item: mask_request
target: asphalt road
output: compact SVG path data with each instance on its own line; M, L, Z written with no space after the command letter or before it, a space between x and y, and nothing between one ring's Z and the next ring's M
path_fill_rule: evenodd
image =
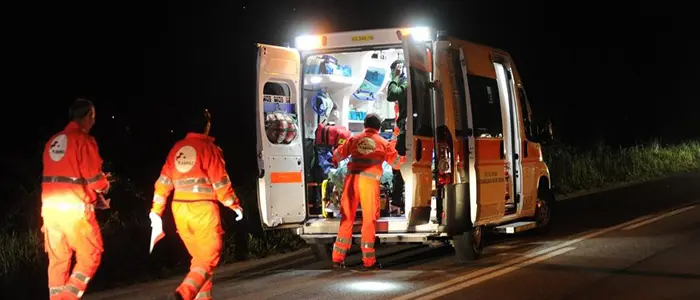
M336 272L329 270L328 262L317 262L308 250L268 259L237 264L221 268L215 276L214 299L501 299L700 299L700 173L687 173L651 182L557 202L555 226L547 235L537 236L530 234L492 237L481 260L466 264L455 263L450 247L430 248L426 246L388 246L378 249L379 258L384 266L383 270L365 273L356 271L360 266L359 254L349 257L349 270ZM84 299L150 299L171 292L183 278L177 278L93 294L85 294Z

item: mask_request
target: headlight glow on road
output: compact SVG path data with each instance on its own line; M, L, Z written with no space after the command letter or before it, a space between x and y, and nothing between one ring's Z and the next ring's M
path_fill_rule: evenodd
M347 284L347 287L352 290L362 292L384 292L397 290L401 289L401 285L389 282L373 281L355 281Z

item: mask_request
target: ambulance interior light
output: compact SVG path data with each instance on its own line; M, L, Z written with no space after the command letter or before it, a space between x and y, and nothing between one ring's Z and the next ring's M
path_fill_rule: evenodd
M322 36L316 35L302 35L304 36L300 36L296 37L295 42L295 48L296 48L300 50L308 50L320 48L323 46L323 40Z

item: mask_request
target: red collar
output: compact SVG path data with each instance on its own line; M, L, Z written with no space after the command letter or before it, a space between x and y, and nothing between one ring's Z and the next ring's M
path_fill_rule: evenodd
M84 131L76 121L70 121L66 126L64 129L64 131L77 131L84 132Z
M205 140L210 142L214 142L215 138L210 136L198 133L188 133L186 137L188 139L200 139Z
M373 128L365 128L364 131L364 133L369 133L378 134L378 130L377 130Z

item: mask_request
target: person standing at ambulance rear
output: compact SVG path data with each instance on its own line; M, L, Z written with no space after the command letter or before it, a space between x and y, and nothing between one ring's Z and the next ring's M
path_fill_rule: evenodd
M233 210L238 214L237 221L242 218L242 209L233 189L226 170L222 151L214 142L214 138L208 135L211 127L209 111L194 113L188 120L190 127L187 136L176 143L169 153L155 186L152 208L149 215L153 226L161 226L163 214L168 196L174 190L172 210L176 227L179 234L192 258L190 270L183 281L177 288L174 294L169 295L168 299L212 299L211 289L213 271L219 263L222 246L222 236L224 232L221 226L219 206L217 202L221 202L224 206Z
M346 254L351 246L352 236L352 231L358 204L362 206L362 226L361 247L364 270L369 270L382 268L376 259L374 244L376 235L376 222L380 212L380 179L383 172L382 165L384 161L395 167L401 162L395 147L395 141L389 142L378 134L381 127L381 118L375 114L368 114L364 121L365 128L363 132L353 136L336 150L333 158L336 163L341 161L349 156L350 160L347 165L347 174L344 185L343 194L341 200L341 219L337 238L332 251L333 268L343 268Z
M398 153L402 158L402 164L405 159L406 145L406 133L407 103L407 92L408 82L406 76L403 72L404 61L400 60L395 60L391 65L391 80L387 89L387 101L396 103L395 110L397 115L396 120L396 126L394 132L396 139L396 148ZM393 187L391 199L392 205L398 207L401 213L405 208L405 205L403 197L404 193L404 181L401 173L398 167L393 167Z
M103 250L103 242L99 226L95 216L95 208L99 195L107 192L110 187L107 174L102 173L102 159L99 154L97 143L89 133L95 122L95 109L91 101L83 99L77 99L70 108L69 113L71 120L64 129L53 136L45 146L43 156L42 192L41 196L42 202L41 214L43 221L44 245L49 260L48 269L49 299L78 299L82 297L91 279L99 267ZM71 264L74 251L76 259L76 263L71 274Z

